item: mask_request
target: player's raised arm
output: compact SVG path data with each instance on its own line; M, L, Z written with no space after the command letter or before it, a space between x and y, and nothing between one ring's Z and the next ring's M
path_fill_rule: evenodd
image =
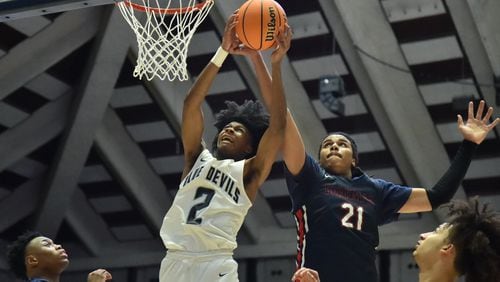
M476 115L474 115L474 107L473 102L469 102L467 121L464 123L462 116L458 114L457 119L458 128L464 139L448 169L437 183L431 189L419 188L413 188L409 199L399 212L404 213L408 213L432 210L442 204L447 202L453 197L465 175L477 146L484 140L489 132L500 122L500 118L496 118L491 124L489 121L493 113L493 108L490 106L483 118L485 102L480 101Z
M249 175L252 179L245 181L251 183L250 187L245 183L247 187L247 192L251 198L254 198L259 188L268 176L272 166L283 143L286 126L286 121L287 109L286 102L281 75L281 64L283 59L290 47L291 39L292 35L289 26L286 26L283 32L277 36L278 45L271 55L272 69L272 84L271 89L272 93L269 106L270 118L269 126L260 141L257 151L256 156L248 161L245 175Z
M299 131L293 117L287 108L287 123L285 133L285 138L282 149L283 158L288 169L293 174L297 174L303 166L305 159L305 147ZM245 46L240 44L238 47L235 43L236 47L230 50L231 54L245 55L251 59L255 69L260 91L264 104L268 110L270 109L273 92L272 85L272 79L260 53Z
M182 178L187 174L193 165L203 148L202 143L202 136L204 128L204 119L202 109L202 105L209 90L220 68L228 53L227 50L231 49L233 42L226 36L224 35L222 43L214 56L202 71L198 77L184 100L182 118L182 139L184 151L185 166L184 167ZM225 34L234 29L235 21L235 15L233 14L229 19L225 28Z

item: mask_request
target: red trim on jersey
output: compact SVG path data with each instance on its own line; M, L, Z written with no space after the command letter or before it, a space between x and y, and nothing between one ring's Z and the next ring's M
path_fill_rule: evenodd
M305 211L301 208L295 212L295 216L297 228L297 248L296 265L297 269L301 267L303 263L304 249L305 236L306 232L304 215Z

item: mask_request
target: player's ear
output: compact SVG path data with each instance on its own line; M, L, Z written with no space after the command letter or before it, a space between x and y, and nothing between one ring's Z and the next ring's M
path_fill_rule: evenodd
M443 246L442 245L440 252L444 255L451 255L455 253L455 248L453 244L447 244Z
M38 264L38 260L35 256L31 255L27 255L29 256L26 256L25 261L26 265L35 266Z

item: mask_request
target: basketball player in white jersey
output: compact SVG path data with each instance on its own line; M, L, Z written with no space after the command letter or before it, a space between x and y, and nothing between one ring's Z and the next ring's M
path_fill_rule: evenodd
M269 109L270 117L264 112L264 108L259 102L247 101L242 105L226 102L228 107L216 115L215 126L219 129L212 146L213 154L205 147L202 138L204 122L201 106L217 73L229 51L238 47L238 43L235 39L235 15L227 22L221 46L210 62L199 76L184 101L182 124L182 135L185 163L181 182L172 206L165 216L160 234L168 251L160 266L160 282L238 281L237 264L232 258L232 254L237 245L236 236L253 201L261 185L267 177L283 142L287 108L283 90L281 75L281 61L290 47L291 32L288 26L278 36L276 48L272 54L272 103Z

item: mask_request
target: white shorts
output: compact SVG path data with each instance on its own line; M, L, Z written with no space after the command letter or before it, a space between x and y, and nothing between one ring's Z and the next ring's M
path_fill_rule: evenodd
M159 274L160 282L192 282L209 281L232 282L238 282L238 266L236 262L232 257L232 252L208 252L198 253L175 251L168 251L164 259L162 260Z

